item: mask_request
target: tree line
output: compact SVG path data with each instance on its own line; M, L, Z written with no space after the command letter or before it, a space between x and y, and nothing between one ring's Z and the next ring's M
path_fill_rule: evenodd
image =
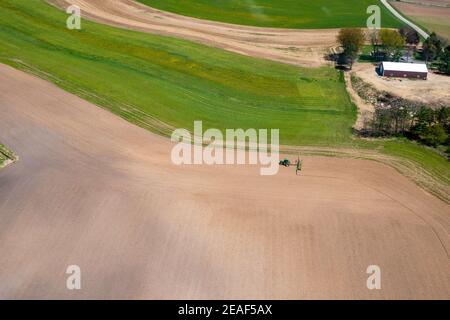
M426 62L434 64L439 71L446 74L450 74L450 45L446 45L444 41L439 38L435 33L432 33L429 38L424 41L423 46L422 52L423 58Z

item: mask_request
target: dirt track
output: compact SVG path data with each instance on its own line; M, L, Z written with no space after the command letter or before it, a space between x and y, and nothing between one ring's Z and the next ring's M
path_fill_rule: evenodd
M169 13L148 7L131 0L49 0L47 1L65 9L70 5L78 5L82 11L82 16L103 23L151 33L178 37L202 43L211 46L250 56L305 66L316 67L326 63L324 56L332 48L336 47L336 37L338 30L333 29L323 30L299 30L249 27L202 20Z
M358 94L355 90L352 85L351 79L351 75L348 71L344 75L345 78L346 88L349 95L354 104L358 107L358 114L356 122L353 128L357 130L361 130L364 129L367 122L368 121L373 118L373 114L375 110L375 107L369 103L366 103Z
M12 148L21 160L0 171L0 298L345 298L450 298L450 210L448 206L424 192L391 168L370 161L305 156L303 175L296 177L292 170L284 169L276 176L262 178L257 167L228 166L224 167L197 166L180 168L170 164L171 143L55 87L44 81L2 65L0 71L0 117L2 121L0 140ZM82 291L65 290L66 267L71 264L80 265L82 272ZM373 263L382 268L382 291L366 289L366 268Z

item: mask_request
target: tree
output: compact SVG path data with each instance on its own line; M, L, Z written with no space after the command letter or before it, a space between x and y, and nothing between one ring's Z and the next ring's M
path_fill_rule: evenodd
M426 62L429 62L435 60L440 54L442 45L440 40L434 32L424 41L423 48L423 54Z
M419 43L420 41L420 37L417 31L412 28L408 26L406 26L399 29L400 36L401 35L404 39L405 41L408 46L407 53L406 52L407 60L409 61L416 49L416 47Z
M383 47L387 56L388 57L395 61L398 61L402 55L402 51L405 45L405 41L398 31L394 30L387 29L383 29L380 31L380 35Z
M437 115L437 121L445 130L448 135L450 135L450 107L441 107L440 109L436 111ZM447 145L450 145L450 138L447 142Z
M431 109L426 107L422 107L416 115L416 118L415 125L411 128L411 132L416 139L420 138L426 131L434 122L434 111Z
M360 29L352 28L354 29L341 29L337 37L338 42L340 43L343 49L343 53L342 54L345 59L351 68L353 64L356 59L359 52L364 44L365 40L364 32Z
M374 133L384 135L388 135L392 133L391 128L392 130L392 118L391 109L388 107L380 106L376 106L375 109L372 126Z
M437 117L437 122L441 124L445 127L449 127L450 130L450 107L442 107L436 111Z
M411 45L415 46L419 44L420 40L420 39L419 35L417 31L410 27L403 27L399 29L399 31L400 35L404 38L405 42L409 45Z
M450 45L443 50L442 51L440 57L439 71L446 74L450 74Z

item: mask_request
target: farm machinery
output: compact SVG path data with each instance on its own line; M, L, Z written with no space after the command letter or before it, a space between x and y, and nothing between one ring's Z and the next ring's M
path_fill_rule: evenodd
M292 162L287 158L284 159L279 162L280 167L281 166L290 167L292 164ZM301 162L300 157L297 158L299 159L295 161L296 170L296 174L298 174L298 172L302 170L302 160Z

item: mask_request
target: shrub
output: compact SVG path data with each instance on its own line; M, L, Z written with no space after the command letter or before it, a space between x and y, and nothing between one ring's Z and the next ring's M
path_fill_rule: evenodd
M421 141L425 144L431 146L436 147L439 145L443 144L447 141L448 137L448 136L445 130L441 124L436 124L426 128L426 129L420 136Z

